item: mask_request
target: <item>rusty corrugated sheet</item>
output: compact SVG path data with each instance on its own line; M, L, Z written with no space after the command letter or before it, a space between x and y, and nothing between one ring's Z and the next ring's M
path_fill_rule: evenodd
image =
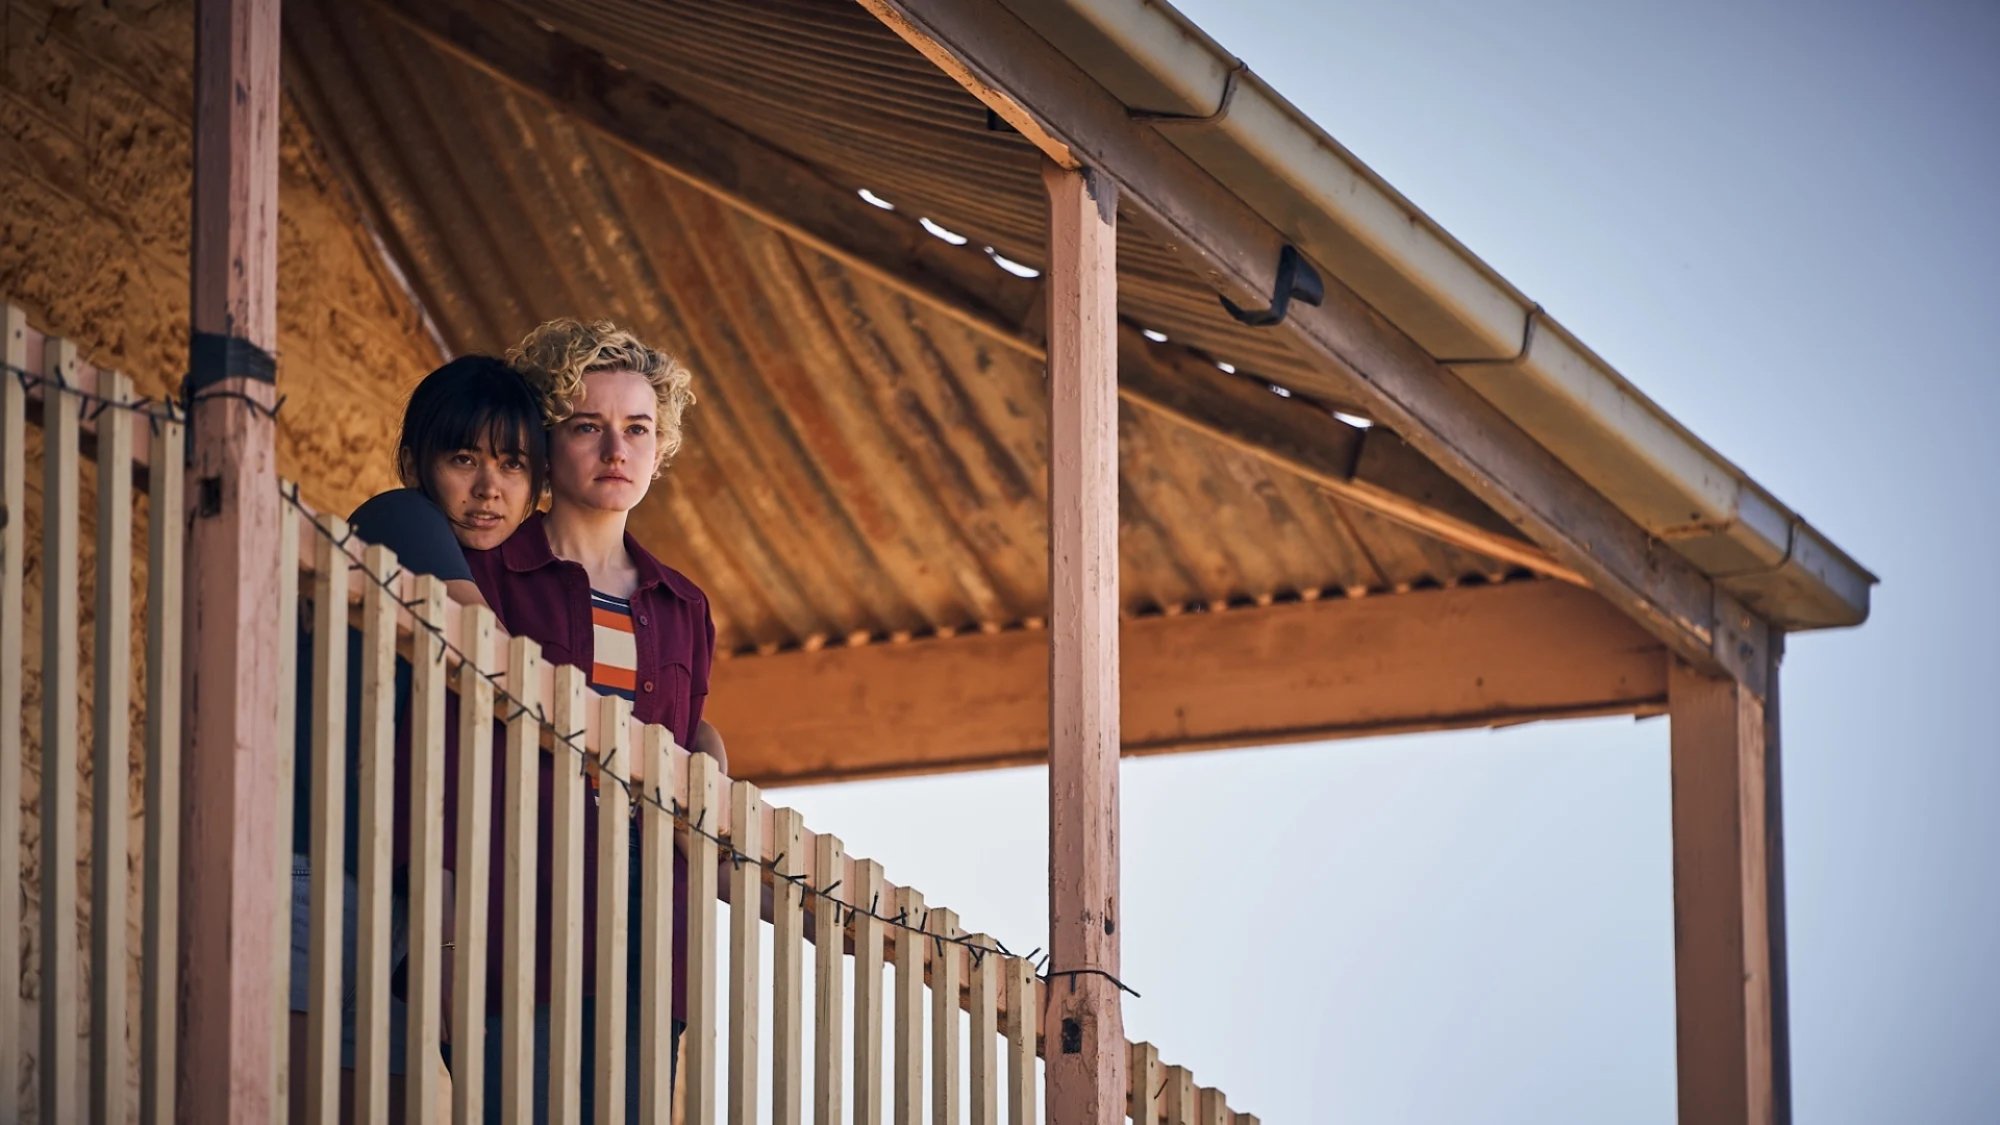
M634 521L640 538L710 591L725 647L743 649L1015 625L1046 614L1044 399L1040 366L1021 351L926 308L671 177L612 142L435 49L370 5L301 0L286 7L292 84L400 266L454 349L498 351L538 321L558 314L613 318L686 355L698 373L686 448ZM859 9L844 3L537 2L525 7L548 25L781 149L1025 263L1039 263L1044 218L1037 154L1017 136L988 130L983 109ZM1390 590L1498 574L1506 567L1411 533L1146 411L1122 412L1124 599L1133 613L1335 591ZM1121 313L1280 383L1298 361L1282 348L1225 318L1211 297L1133 223L1121 230Z

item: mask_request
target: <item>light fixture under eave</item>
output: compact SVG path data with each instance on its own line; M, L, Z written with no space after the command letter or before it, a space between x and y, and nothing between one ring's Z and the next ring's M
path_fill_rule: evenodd
M963 246L969 241L967 237L945 228L926 217L919 217L919 223L930 234L954 246Z
M1356 428L1367 429L1374 425L1373 421L1364 417L1340 411L1334 411L1333 415L1338 420Z
M1222 361L1216 361L1215 366L1224 373L1233 375L1237 373L1237 369L1235 365Z
M1164 343L1170 338L1164 333L1150 328L1146 328L1141 330L1144 337L1150 341L1157 343Z
M893 203L877 195L866 188L860 188L857 193L864 202L881 209L891 211L896 209Z
M1283 398L1288 398L1292 397L1292 391L1288 388L1274 383L1268 385L1268 389L1274 394Z
M985 251L998 267L1013 275L1026 279L1032 279L1040 276L1041 271L1033 267L1013 260L1001 254L992 247L986 247Z

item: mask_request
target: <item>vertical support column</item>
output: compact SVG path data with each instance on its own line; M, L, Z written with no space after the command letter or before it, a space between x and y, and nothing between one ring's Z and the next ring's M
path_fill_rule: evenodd
M1779 667L1784 653L1784 635L1774 630L1770 637L1764 701L1765 801L1766 817L1765 830L1772 1020L1773 1122L1777 1125L1792 1125L1789 1018L1789 982L1787 946L1785 868L1783 842L1782 753Z
M1771 913L1772 867L1767 740L1766 700L1735 679L1706 676L1676 661L1670 672L1671 753L1679 1106L1680 1121L1715 1125L1768 1125L1777 1120L1774 1076L1783 1068L1775 1052L1774 1029L1781 1021Z
M178 1119L205 1122L269 1121L283 1114L271 1101L282 1040L273 916L286 909L286 890L271 851L289 844L278 837L291 794L282 791L277 692L279 516L272 407L275 397L279 0L198 0L196 18L193 217L191 279L192 341L188 382L193 440L186 588L186 694L180 923L181 927Z
M1051 204L1047 278L1051 480L1049 493L1051 624L1050 892L1051 972L1043 1021L1047 1108L1050 1121L1111 1125L1124 1119L1126 1051L1118 989L1109 976L1119 973L1118 767L1119 763L1118 526L1115 263L1116 188L1087 169L1069 170L1045 162L1044 177Z

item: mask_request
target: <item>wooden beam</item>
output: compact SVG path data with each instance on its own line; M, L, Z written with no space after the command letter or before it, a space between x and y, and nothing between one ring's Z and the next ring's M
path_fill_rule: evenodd
M276 350L279 69L278 0L198 0L196 27L191 305L196 344L191 383L211 377L193 404L185 650L189 689L186 697L180 930L182 934L178 1115L184 1121L266 1121L282 1116L274 1097L282 1058L284 987L272 967L281 964L272 919L290 908L279 864L272 862L291 797L282 782L290 738L278 738L278 682L279 514L272 407L276 384L255 377L258 352L268 359Z
M1338 421L1327 407L1298 397L1282 398L1254 379L1227 374L1184 349L1147 340L1139 330L1126 325L1120 329L1120 394L1129 402L1390 519L1449 543L1552 577L1584 585L1576 570L1559 564L1452 477L1382 426L1363 430Z
M1736 680L1706 675L1676 660L1670 674L1671 753L1679 1108L1680 1121L1708 1125L1767 1125L1777 1119L1774 1077L1783 1067L1774 1048L1774 1029L1782 1023L1777 972L1783 957L1773 958L1771 892L1773 878L1765 704Z
M674 93L629 71L611 69L597 52L545 28L511 5L460 6L404 0L373 0L374 7L452 58L592 129L676 179L985 334L1022 344L1017 318L995 313L988 299L962 289L954 278L926 266L931 237L909 220L866 204L850 188L834 184L815 168L768 145Z
M1043 175L1049 198L1048 314L1050 659L1049 666L1049 906L1052 974L1069 974L1044 1013L1046 1107L1051 1121L1116 1125L1124 1120L1126 1052L1119 992L1119 871L1118 774L1120 746L1118 548L1119 510L1116 282L1116 189L1088 170L1072 171L1047 163Z
M1660 712L1667 694L1662 645L1588 590L1548 580L1353 599L1342 598L1123 621L1121 742L1124 753L1152 753L1406 731L1497 725L1581 715ZM732 768L763 786L1037 763L1047 758L1047 641L1040 631L1013 632L731 659L716 676L708 714L729 735Z
M1039 363L1046 359L1045 336L1032 311L1042 298L1042 284L994 269L975 249L946 247L905 217L869 205L816 168L705 111L630 70L611 68L603 58L504 6L472 12L451 6L376 0L377 8L439 50L523 95L583 123L662 172ZM1246 377L1229 377L1182 347L1154 344L1127 326L1119 337L1120 395L1134 405L1336 492L1352 502L1460 547L1566 580L1582 581L1464 488L1380 427L1362 440L1313 402L1283 400Z
M1339 281L1338 272L1321 266L1326 292L1321 307L1294 304L1279 330L1325 366L1326 382L1313 390L1354 402L1370 417L1384 423L1692 663L1708 671L1724 671L1760 690L1768 626L1667 545L1656 540L1598 491ZM1132 119L1127 107L1002 5L934 0L860 0L862 5L1059 164L1086 166L1116 181L1126 202L1212 289L1246 307L1264 307L1286 235L1154 129Z

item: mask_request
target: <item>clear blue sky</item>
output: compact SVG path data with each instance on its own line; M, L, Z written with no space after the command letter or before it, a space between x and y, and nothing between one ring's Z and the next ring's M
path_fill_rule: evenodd
M1785 669L1785 770L1796 1120L1804 1124L2000 1121L2000 743L1989 712L2000 678L1993 593L2000 458L1988 436L2000 407L2000 12L1994 3L1354 3L1182 0L1182 9L1681 419L1881 575L1873 620L1859 630L1794 637ZM1124 770L1126 975L1145 996L1127 1004L1128 1028L1268 1122L1672 1122L1675 1113L1667 756L1664 723L1598 722L1140 760ZM1010 771L779 794L975 927L1030 946L1044 942L1044 781L1041 771Z

